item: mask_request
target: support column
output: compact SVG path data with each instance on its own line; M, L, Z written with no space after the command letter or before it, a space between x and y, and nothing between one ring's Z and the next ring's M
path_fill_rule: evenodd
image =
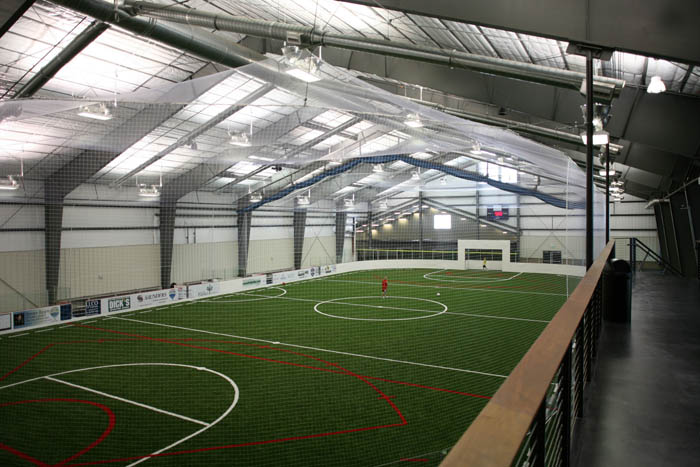
M609 241L610 233L610 201L609 197L610 189L610 181L609 177L610 163L609 142L606 145L606 161L605 165L606 175L606 186L605 201L606 205L605 209L606 221L606 239L605 241L606 245Z
M294 213L293 222L294 248L294 269L301 269L304 240L307 212L305 209L295 209Z
M586 50L586 97L587 105L586 109L587 113L586 124L587 139L586 150L586 254L585 265L588 270L593 262L593 147L593 108L594 104L593 99L593 60L591 50Z
M174 239L174 231L176 212L176 205L174 201L161 200L159 229L160 231L160 282L161 288L169 288L171 281L172 259Z
M62 224L63 206L63 198L51 198L51 191L47 187L45 198L45 219L44 223L45 235L45 264L46 286L48 301L49 306L57 303L57 294L60 266Z
M239 209L237 213L237 229L238 251L238 277L245 277L247 273L247 263L249 248L250 234L252 219L252 211L244 211L241 209L247 205L247 201L239 202Z
M345 235L345 230L347 219L347 212L336 212L335 223L335 247L336 263L341 263L343 259L343 254Z
M423 226L423 198L422 191L420 191L418 199L419 201L419 244L420 258L423 258L423 241L424 237Z
M476 234L476 239L478 240L480 239L480 235L481 227L479 216L480 211L479 200L479 192L477 187L475 190L475 209L476 225L477 229Z
M373 235L372 233L373 229L372 225L373 219L372 211L368 211L367 215L368 235L368 240L367 249L371 251L373 246Z

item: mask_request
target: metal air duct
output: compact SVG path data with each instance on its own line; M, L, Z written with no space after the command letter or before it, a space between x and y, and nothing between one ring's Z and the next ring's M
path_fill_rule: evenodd
M379 54L461 68L533 82L571 89L580 90L585 77L584 73L478 55L454 50L450 51L438 48L413 44L400 44L385 40L335 34L312 27L225 15L220 15L174 6L167 6L140 1L126 0L126 9L131 13L173 22L271 39L275 39L310 46L320 45ZM594 78L594 98L598 101L608 102L619 95L626 82L622 80L599 76Z

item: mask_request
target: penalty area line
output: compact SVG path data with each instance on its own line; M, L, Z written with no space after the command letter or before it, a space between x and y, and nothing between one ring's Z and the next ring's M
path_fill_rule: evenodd
M44 379L59 383L109 398L150 410L155 412L174 417L204 426L208 427L210 424L202 421L164 410L153 407L149 405L137 402L90 388L65 381L51 376L45 376Z

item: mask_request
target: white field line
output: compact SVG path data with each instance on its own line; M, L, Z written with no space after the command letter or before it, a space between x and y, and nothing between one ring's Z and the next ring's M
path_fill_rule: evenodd
M496 316L476 314L467 313L451 312L448 311L444 314L472 317L485 318L506 320L510 320L530 322L543 323L549 323L549 320L543 320L523 318L509 317Z
M444 286L434 286L414 284L391 283L391 287L412 287L425 288L455 290L464 292L471 291L478 291L502 293L508 293L532 295L536 295L559 296L566 297L569 295L556 293L524 291L504 290L499 290L475 288L467 288L469 289ZM377 282L360 281L346 280L324 279L325 281L334 282L341 282L359 284L365 284L377 286Z
M51 327L53 328L49 328L35 331L36 333L40 333L50 331L52 331L56 328Z
M138 460L126 467L130 467L148 460L153 456L170 449L202 433L217 424L227 416L233 409L236 405L239 399L239 390L235 382L225 375L219 372L203 367L198 367L190 365L170 363L131 363L129 364L116 364L71 370L44 376L33 378L19 382L0 387L0 390L34 381L66 374L105 368L133 366L168 366L189 368L214 374L226 380L232 387L234 391L234 397L230 406L215 420L199 430L173 443Z
M138 314L142 314L149 313L155 310L151 309L149 310L143 311L138 313Z
M502 378L508 377L504 375L478 371L423 363L406 361L394 359L326 349L314 347L268 340L235 335L172 325L118 317L117 319L145 324L207 334L267 343L277 345L282 345L290 347L355 357L364 358L395 363L453 371Z
M354 306L376 308L421 312L435 314L443 314L464 316L491 319L522 321L544 323L548 323L548 320L542 320L522 318L508 317L487 315L467 313L435 311L424 310L409 308L405 308L385 306L350 303L335 301L323 301L311 299L306 299L290 297L283 297L273 297L288 300L310 302L318 304L340 304L350 306ZM377 299L381 296L377 295Z
M137 402L90 388L72 383L49 376L44 377L44 379L59 383L96 394L143 408L159 413L174 417L190 422L209 427L208 423L178 414L161 409L145 404Z
M71 325L64 325L66 326L61 326L57 329L62 329L70 327L74 327Z
M7 337L9 338L13 338L25 336L31 334L29 333L25 333L23 334L11 335Z
M276 296L272 296L260 295L251 293L239 292L232 294L222 295L222 296L210 299L205 299L201 300L202 302L219 303L241 303L253 301L268 300L266 299L278 298L287 294L287 290L280 287L268 287L268 289L275 289L282 290L282 294ZM237 295L251 296L256 298L247 299L231 300L221 300L224 298L232 298Z
M501 279L478 279L470 277L460 276L467 280L448 279L436 278L430 277L428 276L439 274L440 272L447 271L447 269L441 269L424 274L423 276L425 279L443 282L464 283L468 284L473 283L479 283L481 282L486 283L508 281L513 279L523 274L523 272L520 272L514 275L507 278Z

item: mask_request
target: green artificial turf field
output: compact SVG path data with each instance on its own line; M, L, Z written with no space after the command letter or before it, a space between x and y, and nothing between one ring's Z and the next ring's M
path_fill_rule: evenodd
M539 274L520 274L491 271L379 270L343 274L153 309L117 314L0 337L0 465L195 465L306 465L437 465L488 401L576 286L577 278ZM389 280L388 298L381 298L380 281L386 275Z

